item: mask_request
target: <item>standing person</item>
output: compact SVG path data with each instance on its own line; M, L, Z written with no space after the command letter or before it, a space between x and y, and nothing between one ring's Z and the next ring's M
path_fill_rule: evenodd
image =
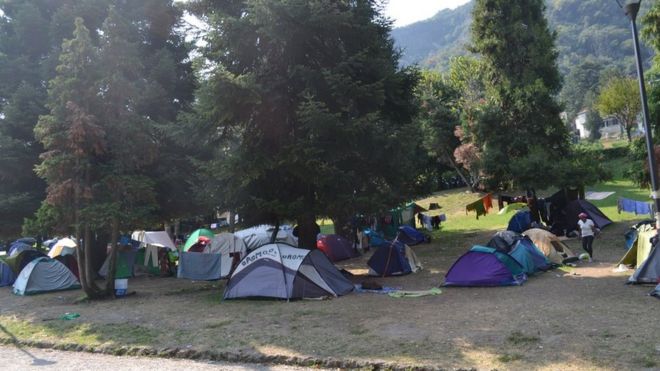
M588 215L583 212L578 215L579 219L578 223L577 223L581 233L582 242L582 246L585 251L589 254L589 262L592 262L593 254L593 250L592 246L594 238L595 233L597 229L594 222L590 219L588 219Z

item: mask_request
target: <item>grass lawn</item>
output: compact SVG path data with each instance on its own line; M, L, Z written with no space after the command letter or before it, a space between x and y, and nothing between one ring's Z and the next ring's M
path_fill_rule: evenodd
M389 365L512 370L639 370L660 368L659 301L646 295L652 288L648 286L629 286L624 284L631 272L617 273L612 270L624 252L622 234L640 217L616 213L616 197L621 196L643 200L647 192L619 178L588 190L617 192L604 200L595 202L615 223L604 230L594 243L596 262L537 274L520 287L466 288L442 288L442 295L410 299L396 299L385 295L353 293L344 297L321 301L221 300L225 282L196 282L171 278L144 277L129 280L129 289L138 293L121 300L79 303L80 291L70 291L23 297L13 295L8 288L0 288L0 340L10 338L101 346L143 346L277 356L345 359L379 362ZM490 214L476 219L473 212L466 216L464 206L480 196L459 189L435 194L420 203L438 202L449 218L430 244L413 247L425 268L419 273L400 277L365 277L369 253L338 265L354 274L353 281L375 280L384 285L419 291L439 286L454 261L474 244L485 244L495 230L504 228L511 215ZM66 312L80 312L80 317L71 321L59 319ZM567 240L568 246L580 252L579 240Z

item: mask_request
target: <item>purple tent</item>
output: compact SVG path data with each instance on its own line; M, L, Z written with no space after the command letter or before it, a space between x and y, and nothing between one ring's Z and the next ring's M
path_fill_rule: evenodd
M498 286L521 285L527 279L522 266L509 255L492 248L481 246L474 246L472 249L458 259L447 273L444 286Z
M321 235L317 241L317 248L323 252L332 262L335 262L352 258L359 256L352 243L345 238L341 236L333 234Z

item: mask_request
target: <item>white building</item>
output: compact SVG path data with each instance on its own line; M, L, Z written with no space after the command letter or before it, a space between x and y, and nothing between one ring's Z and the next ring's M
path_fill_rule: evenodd
M590 134L590 130L586 126L587 121L587 117L589 110L585 109L578 113L576 117L574 122L575 128L580 139L584 139L589 138Z

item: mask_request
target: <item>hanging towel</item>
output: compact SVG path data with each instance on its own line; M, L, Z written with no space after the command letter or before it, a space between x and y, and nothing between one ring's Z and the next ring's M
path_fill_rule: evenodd
M480 199L470 204L466 205L466 214L467 214L471 211L476 211L476 217L478 220L479 216L486 215L487 213L486 209L484 207L483 201Z
M492 196L490 193L488 194L482 198L484 208L486 211L487 212L488 210L493 208L492 201Z

